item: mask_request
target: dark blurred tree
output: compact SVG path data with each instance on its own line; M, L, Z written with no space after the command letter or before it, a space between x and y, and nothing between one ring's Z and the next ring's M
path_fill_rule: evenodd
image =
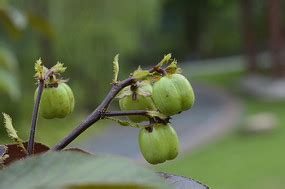
M247 68L248 72L256 72L257 70L257 58L256 60L257 54L257 49L256 44L257 46L256 39L256 34L254 26L254 20L252 6L253 1L249 0L238 0L240 1L241 19L242 24L241 25L243 29L243 35L244 47L247 60Z
M269 39L269 45L271 53L272 65L272 71L274 75L279 76L285 76L285 66L284 57L285 59L284 52L284 39L282 31L282 12L281 5L282 5L280 0L267 0L268 13L269 27L270 36Z

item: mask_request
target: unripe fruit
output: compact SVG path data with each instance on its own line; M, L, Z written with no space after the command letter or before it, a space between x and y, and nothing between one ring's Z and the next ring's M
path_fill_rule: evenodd
M156 110L155 106L151 97L152 96L146 96L140 95L142 94L137 93L134 99L132 94L127 95L120 99L119 102L120 109L123 111L136 110ZM138 122L147 121L148 119L147 117L143 116L129 116L129 118L131 121ZM140 87L145 91L146 91L151 95L152 91L152 86L148 83L138 87Z
M73 93L71 89L67 84L63 83L59 83L57 87L44 88L43 92L42 97L40 105L40 115L45 118L48 119L59 118L63 118L65 117L73 111L75 102ZM35 100L38 92L38 88L35 92Z
M140 149L143 155L146 160L147 161L152 164L156 164L165 162L167 160L171 160L178 156L179 150L179 140L177 135L175 131L171 126L170 124L165 125L161 124L155 124L153 127L143 128L140 130L139 137L139 143Z
M161 78L156 82L154 83L153 88L153 92L152 97L154 102L156 106L159 110L162 113L168 116L174 115L181 112L191 108L193 105L195 100L195 96L191 85L189 82L183 75L179 74L171 74L165 76Z

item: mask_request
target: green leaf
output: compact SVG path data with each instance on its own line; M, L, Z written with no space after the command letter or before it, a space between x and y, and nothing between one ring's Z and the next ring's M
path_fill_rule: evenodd
M113 64L113 70L114 76L113 83L117 83L118 81L119 67L119 61L118 63L119 59L119 54L118 54L114 57Z
M4 118L4 126L9 137L16 143L24 150L25 153L26 151L26 149L23 144L23 140L17 135L17 131L14 128L12 123L12 119L8 114L4 113L2 113Z
M72 152L53 152L47 153L38 156L34 156L14 163L0 171L0 188L19 189L33 189L44 188L48 189L71 188L94 188L92 187L102 188L106 187L113 188L122 188L122 186L126 186L126 188L132 188L129 186L144 188L160 188L167 189L171 187L166 184L166 182L153 172L143 167L137 165L131 161L126 159L115 157L102 157L83 154Z

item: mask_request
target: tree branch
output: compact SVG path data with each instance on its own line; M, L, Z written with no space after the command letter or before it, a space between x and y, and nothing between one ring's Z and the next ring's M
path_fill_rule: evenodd
M108 94L99 106L77 127L66 137L61 141L49 150L52 151L58 151L63 149L64 148L74 140L82 133L87 129L93 124L103 117L101 116L105 114L107 109L112 101L116 96L123 88L132 84L135 82L135 78L129 78L127 79L122 81L116 84L114 84Z
M30 134L28 145L27 151L29 156L30 155L33 154L34 148L34 141L36 128L38 117L39 106L40 104L41 98L44 88L44 80L40 79L42 80L39 80L38 91L36 101L34 105L34 108L32 116L32 120Z
M105 112L102 116L102 118L107 117L123 116L127 116L138 115L146 116L148 115L148 111L144 110L133 110L131 111L115 111Z
M39 82L38 87L38 91L36 99L34 106L32 117L31 129L30 130L30 135L27 148L28 155L29 155L33 154L34 150L34 143L36 128L38 119L39 109L41 99L44 88L45 82L48 78L49 77L53 74L53 70L49 70L45 75L44 78L38 80Z

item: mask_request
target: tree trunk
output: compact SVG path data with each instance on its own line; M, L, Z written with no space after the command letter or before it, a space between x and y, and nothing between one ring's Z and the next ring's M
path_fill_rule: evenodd
M257 72L257 62L256 58L257 54L256 39L256 34L254 30L253 24L252 5L252 1L250 0L240 0L241 16L242 27L243 31L244 47L244 51L246 55L247 61L246 59L247 64L246 68L249 73Z
M270 36L269 39L269 43L271 55L272 63L272 74L275 76L284 76L285 74L285 67L283 63L283 43L282 28L282 24L281 20L282 16L281 11L281 1L279 0L267 0L268 13L269 29Z

